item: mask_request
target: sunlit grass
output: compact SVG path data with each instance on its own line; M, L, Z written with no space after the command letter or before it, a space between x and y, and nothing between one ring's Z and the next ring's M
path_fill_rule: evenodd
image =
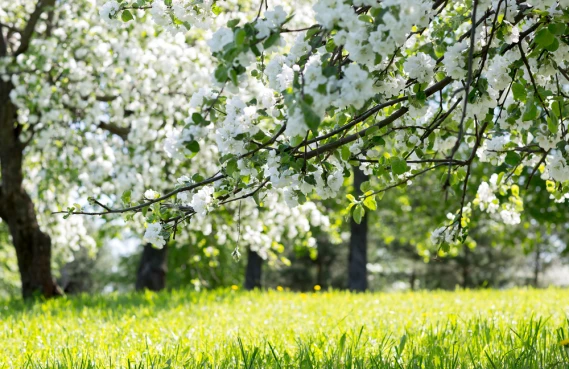
M310 295L276 291L248 293L229 289L222 291L199 293L183 291L168 293L72 297L27 305L18 301L0 302L0 368L288 368L552 368L569 368L568 351L558 343L568 337L569 289L533 290L434 292L375 294L352 294L344 292L317 292Z

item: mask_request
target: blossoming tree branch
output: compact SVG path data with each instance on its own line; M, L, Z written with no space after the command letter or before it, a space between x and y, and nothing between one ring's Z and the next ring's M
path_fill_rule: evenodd
M355 221L359 222L367 209L376 210L378 200L391 188L410 185L415 177L435 171L445 192L457 199L456 212L448 216L448 221L432 232L432 241L444 250L450 244L464 240L472 214L478 209L507 224L519 224L523 205L519 193L537 174L548 181L549 196L555 201L565 201L568 194L567 94L569 90L569 0L549 0L526 2L511 0L433 1L409 0L317 0L312 7L313 14L287 14L282 7L261 0L256 13L229 20L225 27L217 28L207 43L217 64L210 83L191 96L189 118L181 133L170 141L167 150L199 152L202 131L213 131L221 157L216 174L206 178L188 177L164 195L148 190L144 198L121 207L109 207L91 199L101 210L85 211L69 208L68 213L95 215L144 212L154 242L170 237L173 229L194 217L203 217L217 207L251 197L261 204L269 192L282 191L289 206L295 206L309 199L336 197L353 164L361 167L372 179L362 185L363 195L358 198L348 196L347 204ZM156 23L175 34L195 25L208 28L207 17L214 17L222 11L215 3L177 0L108 1L100 10L101 17L109 23L132 22L149 12ZM472 168L482 163L491 169L485 182L471 182ZM252 83L262 84L255 97L243 100L241 90ZM477 198L467 198L468 186L478 186Z

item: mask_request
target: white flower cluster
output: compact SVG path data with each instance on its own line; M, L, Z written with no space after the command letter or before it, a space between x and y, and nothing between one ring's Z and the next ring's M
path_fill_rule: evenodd
M213 202L214 186L204 186L193 195L191 200L189 204L193 208L197 215L202 217L206 215L210 209L210 206Z
M164 0L153 0L150 6L150 12L152 19L156 24L165 28L174 34L182 30L180 26L181 22L186 26L194 26L200 28L208 28L211 24L213 0L202 0L198 2L186 0L172 0L168 6ZM117 24L115 17L120 8L120 4L114 0L109 0L100 7L99 15L106 23ZM128 9L132 12L135 10Z
M255 27L257 31L257 38L265 38L269 36L271 32L277 30L285 21L287 17L287 13L284 11L283 7L279 5L274 8L274 10L268 11L265 12L265 18L261 19L256 22Z
M407 59L404 64L404 71L408 74L410 78L415 79L421 83L427 83L433 81L435 61L428 55L420 52L408 58Z
M240 155L247 152L245 146L247 142L244 138L253 136L259 131L259 127L254 123L257 116L257 106L248 106L238 97L232 97L227 101L225 118L215 132L215 137L219 151L222 155L230 153ZM238 136L242 138L237 139Z
M166 245L166 241L161 234L162 230L162 227L160 223L151 223L147 225L146 230L144 234L144 240L150 243L156 247L161 248Z
M489 213L494 213L498 210L499 206L499 201L495 195L495 191L497 190L496 185L497 176L493 176L490 180L490 184L484 181L479 186L477 193L477 197L480 202L479 204L480 210L485 211Z
M456 233L457 229L456 226L442 226L432 231L430 239L431 243L435 245L446 244L452 244L455 240Z
M495 165L501 164L504 160L506 156L506 153L504 153L504 146L510 142L510 134L504 134L506 135L491 137L493 138L485 140L477 152L477 156L479 157L481 162L489 162Z
M234 36L232 30L225 27L220 28L213 34L211 39L206 42L210 48L212 53L221 52L225 46L233 41Z
M443 60L443 64L445 68L446 74L454 79L460 79L466 77L466 57L464 53L469 47L465 39L464 41L455 43L449 46L446 52Z
M284 171L279 171L280 159L272 150L264 168L264 174L269 177L271 182L276 189L283 189L286 202L289 207L294 207L298 205L298 192L308 196L314 191L323 199L331 198L337 195L343 185L344 179L344 169L343 164L333 159L329 159L334 168L331 172L325 173L320 167L314 172L309 175L313 180L309 181L308 178L302 176L288 169Z
M113 21L112 17L114 17L119 10L120 9L120 5L117 1L113 0L107 2L102 6L101 7L99 11L99 14L102 20L106 22L111 22Z
M553 150L548 157L548 161L544 175L545 177L562 183L568 181L569 181L569 165L560 150Z
M488 182L482 182L479 186L475 203L478 203L480 210L484 211L490 214L494 214L497 219L506 224L511 225L519 224L521 220L519 211L513 202L508 202L501 205L499 200L494 193L501 191L504 192L508 186L502 186L498 184L498 174L493 174Z

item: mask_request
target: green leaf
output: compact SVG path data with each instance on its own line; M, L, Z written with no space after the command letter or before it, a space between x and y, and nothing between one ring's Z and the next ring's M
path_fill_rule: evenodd
M553 42L544 48L551 52L555 52L559 47L559 42L556 37Z
M238 86L237 71L235 69L231 69L229 73L230 77L232 81L235 86Z
M237 26L240 22L240 20L238 19L232 19L227 22L227 27L229 28L233 28Z
M238 45L243 45L246 38L246 33L244 29L237 29L235 33L235 43Z
M359 204L354 208L353 213L353 217L354 221L358 224L360 224L365 214L365 210L363 206L360 204Z
M534 40L536 43L542 47L545 47L549 45L553 42L555 38L553 34L546 28L542 29L536 33Z
M321 122L321 120L319 116L314 112L311 106L306 103L307 102L302 101L300 104L301 109L305 120L305 122L310 129L314 132L316 132Z
M198 142L194 140L193 140L186 143L185 146L187 149L194 153L196 153L200 151L200 146Z
M316 33L320 32L320 28L319 27L315 27L310 29L309 29L306 34L305 40L311 39Z
M392 157L391 160L391 169L392 173L396 175L400 175L405 173L408 171L408 167L406 161L398 157Z
M198 112L194 112L192 115L192 121L197 124L199 124L203 122L204 120L203 116L199 113Z
M550 32L554 35L564 35L567 29L567 25L563 23L550 23L548 27L549 32Z
M358 19L363 22L372 23L374 22L374 20L371 16L366 14L363 14L359 16Z
M518 83L514 83L512 86L513 95L515 100L524 101L525 101L527 97L527 93L526 89L522 84Z
M557 134L558 130L558 119L557 121L556 117L549 117L547 120L547 124L549 131L553 134Z
M222 8L215 4L213 4L211 8L212 12L216 15L218 15L222 12Z
M233 159L228 162L226 167L226 171L229 176L233 176L233 174L237 172L238 167L237 162L237 160Z
M349 201L353 203L357 202L356 201L355 197L351 194L347 194L346 196Z
M121 13L121 18L123 22L127 22L134 19L134 18L131 12L127 9L128 10L123 10L122 15Z
M128 191L124 191L121 197L123 204L128 205L130 204L131 200L131 194L132 194L131 190L126 190Z
M506 154L505 162L509 165L513 166L517 166L521 161L521 157L518 153L511 151Z
M341 156L342 160L347 161L350 159L351 153L349 149L350 148L345 145L341 147Z
M214 75L217 81L221 82L225 82L227 79L227 75L228 71L226 67L222 65L219 65L216 69L214 73Z
M522 117L522 121L528 121L535 120L537 117L537 108L533 102L532 100L532 102L527 104L524 113Z
M370 181L364 181L360 186L360 190L364 193L366 193L371 190L371 185Z
M280 34L278 33L273 33L267 38L263 44L264 48L267 49L274 45L279 39L280 38Z
M366 198L365 199L363 202L364 205L371 210L375 211L376 209L377 211L377 204L375 199L374 196L370 196Z

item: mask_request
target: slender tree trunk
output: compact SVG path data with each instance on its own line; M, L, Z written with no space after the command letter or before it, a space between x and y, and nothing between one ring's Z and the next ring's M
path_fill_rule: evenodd
M351 218L351 233L349 247L348 288L353 291L364 291L368 289L367 272L367 238L368 226L367 221L368 217L367 212L359 225ZM361 194L360 185L369 178L358 168L354 166L354 195L356 198Z
M541 249L541 245L537 243L536 247L534 265L533 282L533 286L537 288L539 285L539 277L540 267Z
M261 288L261 283L262 267L263 259L254 251L248 248L248 256L246 269L245 282L244 286L246 290L252 290L256 288Z
M327 255L328 245L325 245L325 240L319 240L317 243L317 252L318 252L316 261L316 284L320 286L324 289L326 288L326 275L325 277L326 272L325 261L326 263Z
M409 279L410 288L413 292L414 291L416 287L415 288L416 282L416 272L415 268L413 268L410 275L410 281Z
M167 245L160 249L155 248L150 244L145 244L137 273L136 290L142 290L147 289L153 291L158 291L163 290L166 286L167 262L167 252L168 248Z
M23 155L25 144L20 141L21 126L17 124L17 109L11 101L9 96L12 86L10 82L0 81L0 166L2 183L0 189L0 217L7 223L16 252L22 285L22 294L25 299L41 294L45 297L50 297L62 294L51 273L51 240L49 236L41 231L37 219L33 202L23 187L23 173L22 168L24 159Z
M472 283L471 284L470 271L470 249L466 246L464 246L464 257L462 265L462 287L465 289L471 287Z

